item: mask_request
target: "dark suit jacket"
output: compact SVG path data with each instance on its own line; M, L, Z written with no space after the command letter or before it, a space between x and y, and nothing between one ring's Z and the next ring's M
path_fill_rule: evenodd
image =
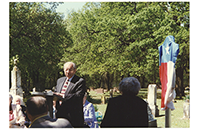
M147 107L147 103L142 99L136 96L127 96L123 95L121 96L116 97L109 99L109 100L105 114L101 124L101 127L147 127L148 125L148 120Z
M56 107L57 111L56 116L57 118L61 117L65 118L69 120L73 127L83 127L84 122L83 107L83 97L86 91L85 81L84 79L79 77L75 75L74 76L71 81L65 93L65 97L60 106L59 102L56 103ZM57 80L57 85L55 91L60 93L64 83L67 77L62 77Z
M48 116L43 116L45 117L42 117L34 121L30 128L72 128L71 124L70 123L67 119L61 118L63 119L52 119L52 118Z

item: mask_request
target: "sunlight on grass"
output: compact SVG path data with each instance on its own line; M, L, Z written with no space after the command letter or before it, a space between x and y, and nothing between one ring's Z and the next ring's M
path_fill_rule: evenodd
M171 111L171 128L189 128L190 126L190 120L186 119L182 119L183 117L183 106L184 100L176 100L176 103L174 103L175 109L174 111ZM107 92L103 94L99 93L97 93L94 91L90 91L90 95L92 99L95 99L100 101L97 103L92 103L97 106L98 110L99 111L104 115L106 110L107 104L102 104L100 103L101 97L102 95L106 96L107 100L109 97L109 93ZM161 101L160 96L161 98L161 94L159 91L157 94L157 105L159 110L159 114L160 116L155 118L157 121L157 127L164 128L165 128L165 111L162 111L160 110L161 106ZM146 100L148 92L147 88L142 88L139 93L138 96ZM119 95L120 94L114 93L114 97Z
M171 128L189 128L190 126L190 120L186 119L182 119L183 117L183 105L184 101L182 100L176 100L176 103L174 103L175 109L176 110L171 111ZM165 126L165 116L160 116L162 117L158 117L154 118L157 119L157 126L160 127L164 128ZM159 115L165 115L165 111L162 111L160 110L161 106L161 99L157 99L157 103L159 111Z

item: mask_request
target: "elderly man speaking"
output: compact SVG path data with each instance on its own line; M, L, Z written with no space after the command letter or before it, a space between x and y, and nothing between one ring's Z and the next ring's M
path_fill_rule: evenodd
M141 87L139 82L136 78L132 77L127 77L129 78L125 78L120 82L119 87L119 89L122 94L123 95L109 99L106 112L103 120L102 121L101 125L102 129L104 127L148 127L148 120L147 107L147 103L142 99L135 95L137 95L138 94Z
M65 99L61 102L57 101L56 104L57 113L56 114L56 118L65 118L69 120L73 127L83 127L84 123L83 106L83 98L86 91L85 80L75 75L76 71L76 67L75 63L71 62L66 62L64 65L64 72L66 77L62 77L57 80L57 84L55 90L55 94L56 94L64 98Z

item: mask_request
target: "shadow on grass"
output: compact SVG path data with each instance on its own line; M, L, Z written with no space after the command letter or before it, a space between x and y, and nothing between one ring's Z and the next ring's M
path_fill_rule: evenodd
M161 117L166 115L161 114L163 115L155 116L157 117Z
M101 104L101 99L96 99L92 98L89 96L88 95L87 100L93 104Z

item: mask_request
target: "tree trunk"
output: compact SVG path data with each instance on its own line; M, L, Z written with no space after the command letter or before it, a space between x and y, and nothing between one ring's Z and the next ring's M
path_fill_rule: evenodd
M109 81L110 83L110 77L109 72L106 72L105 77L105 81L107 88L108 92L110 90L110 86Z
M185 96L184 92L183 79L183 71L184 71L182 67L179 68L178 67L176 73L177 71L176 75L177 73L176 77L176 81L177 85L175 89L176 91L176 95L179 96L180 99L182 99L182 96Z
M124 77L124 75L122 75L121 78L120 83L121 81Z

